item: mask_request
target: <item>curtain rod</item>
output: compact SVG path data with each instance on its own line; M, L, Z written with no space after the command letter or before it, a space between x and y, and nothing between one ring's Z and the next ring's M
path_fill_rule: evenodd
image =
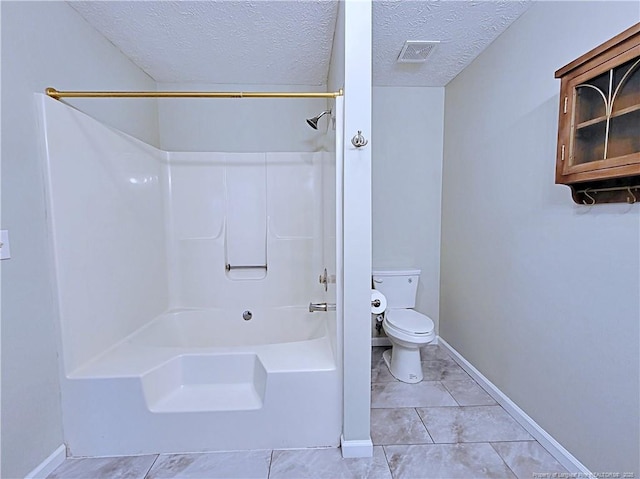
M44 91L48 96L58 100L65 97L72 98L335 98L343 95L342 89L336 92L205 92L183 91L59 91L54 88L50 87Z

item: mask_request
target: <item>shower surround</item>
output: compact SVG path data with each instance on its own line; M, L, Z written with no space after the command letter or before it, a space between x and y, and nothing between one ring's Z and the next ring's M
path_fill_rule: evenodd
M337 284L321 285L317 279L326 267L332 276L336 270L336 165L334 152L254 153L164 152L108 127L59 102L42 96L40 104L43 120L52 256L55 263L62 370L62 399L66 443L72 456L96 456L167 452L323 446L338 446L342 426L340 348L336 312L308 313L308 302L335 302Z

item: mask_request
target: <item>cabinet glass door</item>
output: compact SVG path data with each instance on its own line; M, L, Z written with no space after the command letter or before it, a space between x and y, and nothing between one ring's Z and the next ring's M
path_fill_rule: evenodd
M573 105L569 151L569 161L565 163L564 174L574 173L635 163L639 162L640 143L640 56L613 68L607 68L595 75L592 71L576 77L569 85L573 95L572 101Z
M613 84L615 88L612 97L608 140L606 152L606 158L625 157L640 152L640 59L634 59L613 70Z

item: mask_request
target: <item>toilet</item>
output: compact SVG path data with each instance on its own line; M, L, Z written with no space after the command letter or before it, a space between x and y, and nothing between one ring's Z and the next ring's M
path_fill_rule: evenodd
M392 345L392 349L383 352L383 358L392 375L398 380L408 383L417 383L423 380L420 352L420 347L431 342L435 339L434 323L429 317L414 310L418 285L420 270L374 270L372 274L374 288L379 291L387 298L387 308L384 314L383 328Z

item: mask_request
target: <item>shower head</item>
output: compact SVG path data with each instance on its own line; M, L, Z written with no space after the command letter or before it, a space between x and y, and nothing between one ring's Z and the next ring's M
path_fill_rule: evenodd
M312 128L316 130L318 129L318 125L317 124L319 119L326 114L331 114L331 110L326 110L317 116L309 119L306 119L307 124Z

